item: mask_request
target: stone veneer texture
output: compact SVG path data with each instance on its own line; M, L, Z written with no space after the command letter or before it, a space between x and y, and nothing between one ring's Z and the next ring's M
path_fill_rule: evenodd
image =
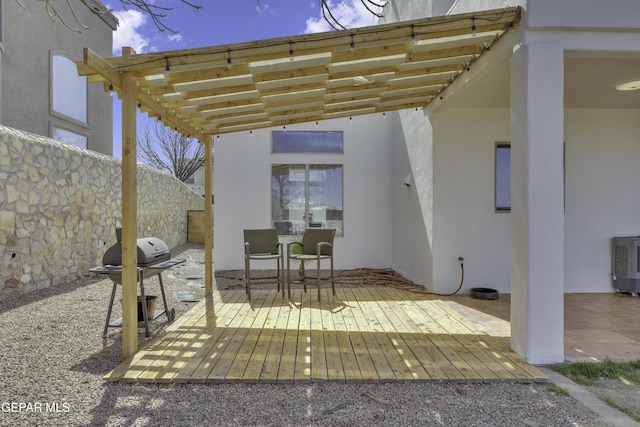
M48 138L0 126L0 299L75 280L87 274L91 267L101 265L104 251L116 241L115 228L121 226L121 160L64 144ZM153 236L162 239L171 249L187 241L187 210L204 210L204 199L172 176L140 164L137 170L138 190L138 237Z

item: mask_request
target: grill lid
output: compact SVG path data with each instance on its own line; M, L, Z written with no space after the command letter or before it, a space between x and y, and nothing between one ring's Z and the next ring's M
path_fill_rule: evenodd
M171 255L170 251L165 242L155 237L144 237L137 240L137 251L138 267L149 267L153 265L170 259ZM118 242L106 250L102 260L103 265L122 265L122 243Z

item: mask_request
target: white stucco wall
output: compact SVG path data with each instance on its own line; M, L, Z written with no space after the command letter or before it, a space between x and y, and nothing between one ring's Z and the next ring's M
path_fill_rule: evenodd
M638 189L640 181L640 145L638 136L640 132L640 110L597 110L577 109L565 111L566 174L565 249L565 292L612 292L611 271L611 238L617 236L640 235L640 200Z
M393 202L392 235L393 255L392 268L415 283L430 287L432 282L433 260L432 254L433 232L433 168L432 137L428 119L420 109L418 112L408 111L387 114L391 119L393 136L392 157L392 198ZM403 185L408 174L411 187Z
M465 290L471 287L492 287L503 293L510 293L510 213L494 213L494 152L496 142L510 142L509 109L445 109L435 115L434 182L433 288L443 293L459 283L458 255L465 257ZM640 235L640 200L637 196L637 184L640 180L640 147L637 136L640 132L640 112L633 110L598 110L577 109L565 111L565 135L566 149L565 172L565 276L564 292L611 292L610 261L611 252L610 239L615 236Z
M449 10L447 14L458 14L467 13L485 10L496 9L518 6L526 7L527 3L527 0L456 0ZM414 0L404 0L407 1L416 1Z
M637 28L640 14L640 3L636 0L609 0L605 2L598 0L533 0L528 2L528 26L533 27L566 27L585 28L590 27Z
M509 111L505 109L446 109L435 115L436 139L434 150L434 211L433 284L435 289L443 292L459 283L458 255L465 258L465 289L478 286L496 288L502 293L510 292L510 213L494 213L494 152L496 142L509 142ZM611 292L610 261L610 239L615 236L640 235L640 200L637 196L637 184L640 180L640 147L637 136L640 132L640 112L633 110L598 110L577 109L565 111L565 135L566 149L565 172L565 292Z
M433 281L434 289L439 292L452 292L460 283L459 255L465 258L465 274L464 291L474 287L490 287L504 293L510 290L509 264L510 260L510 213L496 213L494 188L495 146L498 142L510 142L509 109L445 109L435 114L434 123L436 136L434 170L434 270Z
M416 283L431 289L433 282L433 132L430 118L420 108L418 111L410 110L386 114L391 118L393 134L393 204L392 239L393 251L392 267L399 273ZM385 9L385 16L381 21L385 23L422 18L445 13L454 0L429 0L425 1L401 0L388 3ZM408 173L414 184L409 188L397 188Z
M344 236L335 238L335 268L391 267L392 249L392 229L391 128L389 120L377 115L355 117L352 124L348 119L339 119L320 122L318 126L312 123L300 125L287 126L287 130L321 130L344 131L344 154L271 154L271 129L259 130L251 135L247 132L224 135L215 144L214 190L215 198L214 251L214 266L215 270L241 269L244 265L242 232L244 228L271 228L271 164L335 163L344 165L343 187L344 221ZM291 237L283 236L281 241L287 241Z

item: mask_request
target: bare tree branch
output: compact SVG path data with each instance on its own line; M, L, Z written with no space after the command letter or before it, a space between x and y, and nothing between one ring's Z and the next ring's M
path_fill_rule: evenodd
M153 0L118 0L122 5L125 10L136 9L149 16L159 31L168 31L176 35L177 31L168 26L165 20L168 12L173 11L173 7L162 6L154 4ZM54 0L43 0L46 4L46 10L49 16L53 20L58 19L64 25L73 31L78 32L89 28L79 22L72 5L66 0L66 7L68 8L78 27L71 24L64 19L65 14L60 11ZM83 4L90 8L94 13L107 13L110 11L105 8L101 9L93 1L91 5L85 0L81 0ZM180 0L180 2L192 8L197 12L201 10L203 6L188 0Z
M327 5L327 0L321 0L322 15L325 21L335 30L346 30L347 28L343 25L334 17L328 4Z
M174 9L174 7L162 6L155 4L153 0L117 0L121 3L125 10L136 9L149 16L158 30L162 32L168 31L174 34L179 33L166 23L167 14ZM66 0L67 6L76 23L78 28L67 22L56 6L55 0L41 0L46 2L46 9L51 19L58 19L68 28L76 32L80 32L88 27L79 22L71 5L68 0ZM324 19L334 30L347 30L347 27L340 22L333 13L329 4L330 0L320 0L321 11ZM369 13L379 18L385 16L375 10L383 8L388 2L379 2L372 0L360 0ZM197 13L204 7L189 0L178 0L183 4L194 9ZM106 9L101 10L94 4L88 4L86 0L80 0L87 6L96 13L106 13L110 11ZM260 0L256 0L258 7L260 6ZM21 0L16 0L19 4Z
M320 5L323 18L334 30L348 30L347 26L340 22L333 13L329 4L330 0L320 0ZM386 6L387 2L379 3L375 1L371 0L360 0L360 1L370 14L379 18L385 17L382 13L377 12L376 9L381 9Z
M372 9L369 5L369 4L373 6L374 7L381 8L385 5L376 3L370 0L361 0L361 2L368 11L373 15L379 18L383 18L385 16L382 14L378 13Z
M173 7L160 6L155 4L151 1L143 0L119 0L127 11L128 10L128 6L137 9L150 16L150 17L156 26L160 31L168 31L174 34L178 32L168 26L164 21L167 15L166 12L173 10ZM192 8L196 11L198 11L204 7L186 0L180 0L180 2Z
M179 133L173 131L157 122L155 126L151 125L145 129L142 136L138 138L138 159L149 166L171 174L181 181L184 182L196 172L204 163L204 145L195 139L185 137Z

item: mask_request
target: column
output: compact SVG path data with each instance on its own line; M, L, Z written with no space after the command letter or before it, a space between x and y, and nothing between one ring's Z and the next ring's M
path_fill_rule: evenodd
M562 46L551 43L533 43L517 45L511 60L511 160L512 164L511 217L511 348L531 362L538 364L564 361L564 217L563 152L563 97L564 75Z

